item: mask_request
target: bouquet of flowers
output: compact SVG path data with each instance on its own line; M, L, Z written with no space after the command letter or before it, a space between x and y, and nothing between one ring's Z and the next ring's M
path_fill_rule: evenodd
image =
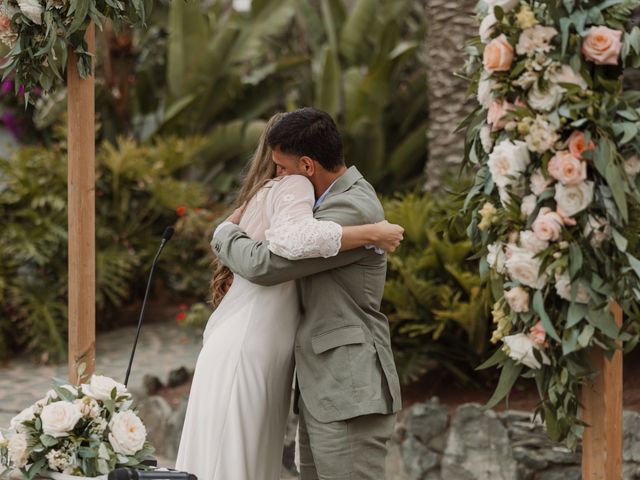
M536 411L544 419L549 436L575 448L585 426L579 417L578 389L592 373L587 350L596 346L613 353L619 341L635 346L640 292L640 261L637 257L640 203L640 92L623 90L622 68L640 66L640 28L630 28L631 11L640 5L640 0L485 0L479 4L480 34L469 42L467 71L479 106L460 126L466 129L466 163L478 170L475 183L468 193L465 207L474 210L468 233L481 254L481 273L488 279L494 300L493 319L496 325L491 341L502 346L481 368L499 366L502 374L489 406L493 406L507 394L519 376L535 378L541 401ZM611 308L615 301L626 313L622 329L617 325Z
M146 468L142 464L143 459L155 450L146 440L146 428L131 407L133 400L123 385L108 377L93 375L87 384L75 385L65 384L61 381L40 400L26 408L11 420L7 439L0 434L0 476L5 476L13 470L20 470L26 480L30 480L37 475L46 476L46 471L59 472L71 475L92 477L106 474L118 467Z

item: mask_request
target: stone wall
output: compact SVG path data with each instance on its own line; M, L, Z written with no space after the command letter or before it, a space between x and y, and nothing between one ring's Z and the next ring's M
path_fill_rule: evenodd
M530 412L483 410L479 404L471 403L462 405L450 416L447 407L434 398L428 402L414 405L399 416L387 463L387 480L580 480L580 451L574 452L547 439L539 420L532 424ZM142 400L138 406L140 415L147 427L150 441L156 446L158 456L172 463L176 456L188 400L186 396L176 409L172 409L163 397L152 395ZM640 479L640 412L624 411L624 480ZM283 458L283 479L296 478L294 459L296 418L291 416ZM174 467L171 463L162 466Z

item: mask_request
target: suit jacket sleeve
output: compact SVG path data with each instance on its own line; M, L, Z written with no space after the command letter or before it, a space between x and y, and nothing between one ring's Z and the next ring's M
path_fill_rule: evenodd
M253 240L243 231L238 226L230 225L221 230L213 239L211 243L214 254L233 272L254 283L266 286L273 285L300 278L347 265L376 254L363 248L356 249L341 253L336 256L328 258L316 258L294 261L288 260L272 253L265 242L258 242Z

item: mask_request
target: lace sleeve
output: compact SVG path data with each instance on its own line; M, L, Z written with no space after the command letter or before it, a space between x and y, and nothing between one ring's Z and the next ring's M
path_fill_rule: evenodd
M312 185L305 177L297 175L291 175L275 183L269 201L272 213L270 220L270 228L264 233L270 249L275 254L291 260L319 257L325 258L337 255L340 251L342 236L342 228L339 224L329 221L321 221L314 219L313 214L314 193Z

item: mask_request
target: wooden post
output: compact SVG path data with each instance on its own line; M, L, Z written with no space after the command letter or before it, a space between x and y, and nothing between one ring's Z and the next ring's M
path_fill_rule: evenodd
M583 438L582 471L582 480L620 480L622 476L622 455L623 445L622 412L623 405L622 396L623 392L622 351L616 351L611 360L607 359L603 352L600 348L593 348L590 354L591 361L598 374L593 380L583 387L581 394L581 399L584 409L583 418L590 426L586 428ZM612 307L616 322L620 326L622 322L622 310L616 302Z
M68 98L68 269L68 296L68 358L69 380L73 383L83 380L94 372L95 364L95 112L94 77L83 80L79 76L76 64L77 60L76 55L69 49L67 68ZM95 28L92 22L86 32L86 38L90 52L95 54ZM77 367L81 362L87 365L81 379L76 378Z

